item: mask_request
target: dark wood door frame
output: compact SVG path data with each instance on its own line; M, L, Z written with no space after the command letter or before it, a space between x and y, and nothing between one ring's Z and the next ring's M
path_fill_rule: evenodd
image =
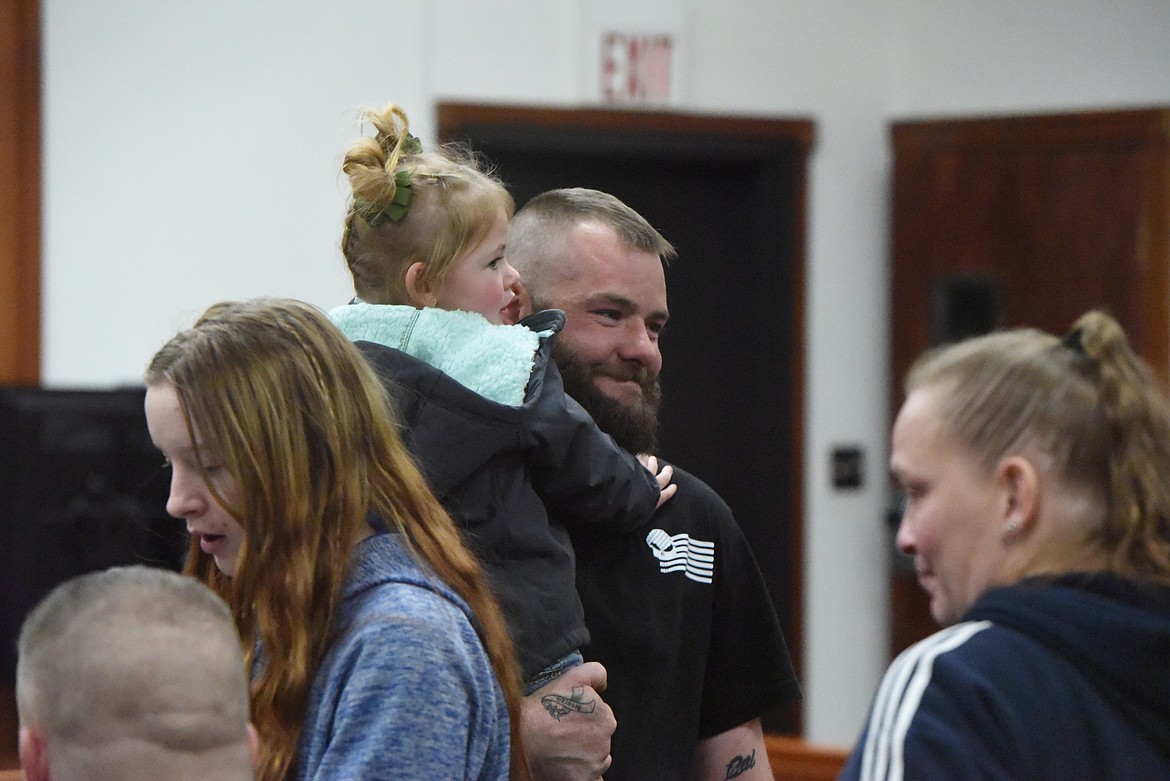
M5 0L0 6L0 203L3 207L0 211L0 383L33 385L40 380L40 221L41 200L40 69L39 0Z
M40 74L40 0L6 0L0 3L0 384L36 385L40 378L40 222L41 199ZM15 700L11 681L0 681L0 768L17 766Z
M593 131L607 132L615 156L644 145L646 137L677 140L701 150L704 143L745 144L757 148L761 143L789 150L799 162L795 165L792 201L783 207L790 210L792 236L790 245L792 298L788 310L775 315L785 321L782 331L788 338L782 348L791 355L791 375L784 380L791 384L791 419L785 423L789 441L780 444L792 469L794 486L777 513L791 522L786 557L792 566L784 574L778 611L788 618L784 627L798 675L803 673L803 466L804 282L806 203L806 161L814 143L815 125L810 119L779 119L715 116L654 111L644 112L595 108L574 108L442 103L438 108L438 136L444 140L476 139L477 131L481 136L518 127L531 132L532 143L544 154L558 154L568 138ZM778 723L787 731L800 731L800 712L789 712ZM695 194L680 194L679 198L694 198Z

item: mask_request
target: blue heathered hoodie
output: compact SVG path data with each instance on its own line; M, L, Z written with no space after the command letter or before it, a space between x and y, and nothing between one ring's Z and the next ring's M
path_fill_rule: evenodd
M311 688L292 778L298 781L376 781L434 779L505 780L509 774L509 718L505 701L466 604L406 551L398 535L383 533L367 539L358 546L336 624L336 635Z

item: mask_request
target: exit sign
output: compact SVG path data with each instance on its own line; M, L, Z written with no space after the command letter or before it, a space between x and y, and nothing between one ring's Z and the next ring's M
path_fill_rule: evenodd
M601 68L601 97L605 103L638 103L661 104L668 103L671 95L672 61L675 45L671 34L638 34L607 32L602 35Z

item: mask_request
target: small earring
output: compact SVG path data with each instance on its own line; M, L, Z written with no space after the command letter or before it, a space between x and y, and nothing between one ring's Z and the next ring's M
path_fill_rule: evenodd
M1018 532L1020 527L1018 522L1013 520L1008 522L1005 526L1005 533L1009 535L1013 535Z

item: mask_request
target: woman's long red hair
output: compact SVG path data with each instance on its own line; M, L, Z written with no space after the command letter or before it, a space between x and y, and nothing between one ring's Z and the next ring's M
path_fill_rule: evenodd
M194 442L196 430L202 437L201 462L226 468L238 484L238 505L226 506L247 534L234 577L222 576L209 556L192 543L185 568L221 594L231 607L253 670L252 717L261 738L260 781L285 779L294 760L309 690L326 650L356 541L369 531L367 516L375 512L400 533L410 549L471 606L481 639L508 701L511 720L513 778L528 777L519 736L519 679L513 649L501 614L476 559L463 544L452 520L434 497L400 438L387 394L357 349L318 309L299 301L263 299L214 305L190 329L175 336L156 355L146 374L147 384L170 383L176 388ZM267 659L254 659L258 641Z

